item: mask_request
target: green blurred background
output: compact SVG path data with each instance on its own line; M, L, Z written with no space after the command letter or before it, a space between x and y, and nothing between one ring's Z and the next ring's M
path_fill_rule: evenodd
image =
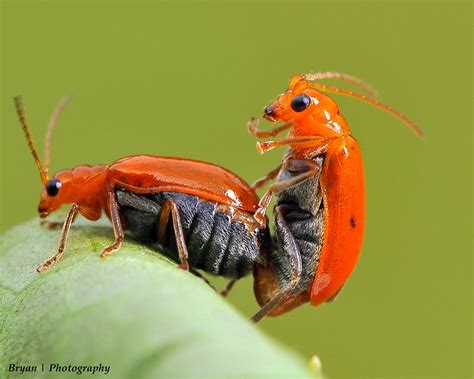
M40 187L39 178L16 119L11 97L22 93L39 150L50 113L58 99L67 94L73 97L53 138L52 171L81 164L107 163L126 155L144 153L194 158L219 163L251 182L275 166L281 158L282 150L259 156L255 150L255 140L246 134L245 123L285 88L292 73L332 70L354 74L374 85L388 103L412 117L425 131L425 139L418 139L397 120L384 113L350 99L337 99L364 152L367 186L368 208L366 237L362 256L354 275L336 302L316 308L306 305L282 317L264 320L259 327L308 358L317 353L328 377L450 377L471 377L472 339L472 295L471 232L472 179L471 96L472 7L470 2L231 2L187 2L93 1L55 2L2 1L1 6L1 120L0 231L35 216ZM258 308L253 297L251 277L237 285L229 300L247 316Z

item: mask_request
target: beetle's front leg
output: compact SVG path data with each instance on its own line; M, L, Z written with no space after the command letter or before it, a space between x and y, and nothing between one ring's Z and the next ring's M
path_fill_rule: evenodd
M290 121L274 128L267 131L258 128L259 123L259 119L255 117L252 117L247 124L247 129L250 134L255 136L261 138L273 137L286 130L294 126L294 121Z
M274 194L294 186L309 178L314 176L321 171L321 164L311 160L297 159L287 159L282 166L287 170L297 174L291 178L277 182L271 185L266 193L261 197L258 208L254 215L255 219L259 224L262 229L266 226L266 220L265 215L268 207Z
M68 213L62 229L59 246L56 254L55 254L41 265L37 267L36 271L39 272L49 269L52 266L61 258L65 249L66 244L69 231L73 221L79 210L79 206L76 204L72 204L71 208Z
M101 258L111 254L119 250L124 238L124 234L120 218L119 208L114 190L109 190L108 196L109 198L109 208L110 216L115 236L115 240L113 244L105 248L100 255Z
M231 279L220 292L220 295L223 297L227 297L227 296L234 286L238 279Z
M330 143L334 138L330 138L325 136L312 136L308 137L291 137L278 140L268 141L258 141L256 145L257 150L261 155L277 147L284 146L289 146L300 149L311 148L315 148L314 154L317 155L321 154L323 150L327 150Z

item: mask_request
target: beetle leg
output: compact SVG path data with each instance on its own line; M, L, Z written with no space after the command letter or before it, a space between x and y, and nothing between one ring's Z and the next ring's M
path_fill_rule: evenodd
M252 190L256 190L262 187L269 181L275 178L278 174L282 166L281 164L274 169L269 172L269 173L255 181L251 186Z
M79 210L79 206L76 204L72 204L71 208L68 213L62 229L59 246L56 254L55 254L41 265L37 267L36 271L39 272L49 269L52 266L60 259L63 254L66 244L69 230L74 219L76 215Z
M227 297L227 296L237 281L237 279L231 279L220 292L220 295L223 297Z
M258 141L256 145L257 151L262 154L280 146L291 145L291 147L297 147L301 149L308 148L315 148L315 155L319 154L319 150L326 150L332 138L329 138L325 136L313 136L309 137L291 137L278 140L268 141Z
M268 314L289 297L301 279L302 269L302 262L300 252L293 235L284 218L281 207L276 207L276 219L277 229L282 233L281 240L282 238L283 251L287 253L291 274L291 281L271 299L250 319L256 323Z
M297 172L298 174L289 179L283 180L272 184L267 191L261 198L259 202L259 207L255 213L254 218L259 224L262 229L266 226L266 220L265 215L268 207L274 194L294 186L311 177L315 176L321 169L321 165L312 160L294 159L287 159L282 166L289 171Z
M217 292L217 291L213 285L198 271L197 270L190 267L190 268L189 272L193 274L195 276L202 280L211 288L215 291Z
M42 219L40 221L40 225L45 228L53 230L58 229L63 227L64 223L65 222L55 221L50 221Z
M247 129L250 134L255 136L261 138L273 137L286 130L294 126L294 121L290 121L274 128L267 131L258 128L259 123L259 119L255 117L252 117L247 124Z
M159 225L158 235L158 239L160 243L164 244L166 239L166 229L169 217L171 212L174 231L177 244L179 258L180 260L180 267L188 272L190 270L188 260L188 252L185 239L182 225L178 209L175 202L171 199L169 199L163 204L160 212Z
M62 228L64 224L64 222L56 221L49 221L44 219L40 219L40 225L43 227L53 230ZM75 219L76 218L78 213L75 213L73 217L72 223Z
M122 226L120 217L119 208L116 197L115 193L113 191L109 191L109 210L113 228L114 232L115 240L113 244L105 248L100 255L101 259L119 250L121 246L122 242L124 238L124 234Z

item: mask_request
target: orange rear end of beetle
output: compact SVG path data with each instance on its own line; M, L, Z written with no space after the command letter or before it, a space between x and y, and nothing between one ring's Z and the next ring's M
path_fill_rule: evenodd
M257 142L257 149L261 154L280 146L290 146L281 164L253 185L256 189L278 176L277 180L262 197L255 216L262 226L266 223L264 216L273 194L277 194L276 215L276 246L284 246L289 240L294 239L292 269L281 269L285 264L278 249L272 250L264 265L257 266L254 272L256 298L263 307L254 317L255 322L267 314L279 315L309 300L315 306L334 299L354 269L362 247L365 221L365 190L363 166L360 149L335 101L323 92L346 95L368 103L395 115L421 137L422 132L413 122L399 112L375 99L376 93L372 88L355 77L335 72L328 72L304 75L295 75L290 81L288 89L264 109L264 118L272 122L283 121L281 125L269 131L258 130L258 120L254 118L248 124L248 132L260 138L273 137L286 130L290 130L286 139ZM365 90L370 96L318 83L319 79L332 79L347 81Z

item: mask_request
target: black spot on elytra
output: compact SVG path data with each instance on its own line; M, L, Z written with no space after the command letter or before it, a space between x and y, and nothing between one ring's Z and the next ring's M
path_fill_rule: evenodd
M355 228L356 226L357 225L354 217L351 217L350 222L352 228Z

